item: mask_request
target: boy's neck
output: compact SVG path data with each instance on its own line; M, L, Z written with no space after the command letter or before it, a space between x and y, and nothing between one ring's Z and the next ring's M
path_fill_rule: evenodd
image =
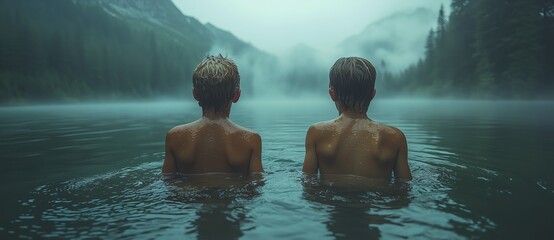
M228 119L229 118L230 110L230 105L229 107L221 109L220 108L217 112L213 109L202 109L202 117L212 120Z
M341 116L354 119L369 119L367 115L367 112L363 112L347 111L341 111L343 112L339 112L340 116Z
M347 110L339 103L338 102L334 102L336 103L336 106L340 116L342 116L354 119L369 119L367 115L367 108L366 111L355 111L351 109Z

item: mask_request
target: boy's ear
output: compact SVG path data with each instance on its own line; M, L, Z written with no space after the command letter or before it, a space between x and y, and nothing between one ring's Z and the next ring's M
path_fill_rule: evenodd
M239 102L237 101L240 99L241 93L241 89L239 89L235 91L235 94L232 100L233 103Z
M199 99L196 93L195 89L192 89L192 93L195 100L199 101Z
M337 101L337 97L336 96L333 88L331 87L329 87L329 94L331 98L333 101Z

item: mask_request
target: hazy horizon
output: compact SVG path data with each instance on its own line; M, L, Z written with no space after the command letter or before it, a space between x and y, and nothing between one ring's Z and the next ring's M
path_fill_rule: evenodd
M239 69L244 96L271 98L298 96L326 96L328 91L328 71L339 57L356 56L368 59L376 67L378 96L462 98L477 99L527 99L552 98L552 68L554 43L552 6L521 0L499 9L497 4L479 1L455 2L451 11L447 0L434 1L426 0L377 2L356 0L348 1L326 0L284 1L209 0L198 2L187 0L150 1L104 1L0 1L2 26L0 58L2 65L0 70L1 101L14 104L49 101L74 102L99 99L149 99L190 96L192 86L191 77L197 64L207 55L221 54L235 61ZM540 10L539 15L529 9Z
M204 24L209 23L232 33L240 39L253 45L261 50L277 55L285 54L295 47L301 45L305 45L325 53L332 51L344 40L360 33L369 25L398 12L409 12L422 7L437 13L442 3L448 13L450 0L431 1L426 0L404 1L397 0L389 1L380 1L372 0L368 1L358 0L349 1L346 5L344 1L329 0L325 1L308 0L304 1L281 0L259 1L239 0L235 1L221 0L208 0L200 2L189 0L172 0L184 15L194 17ZM431 26L421 26L421 30L426 34ZM390 39L394 41L402 41L402 39Z

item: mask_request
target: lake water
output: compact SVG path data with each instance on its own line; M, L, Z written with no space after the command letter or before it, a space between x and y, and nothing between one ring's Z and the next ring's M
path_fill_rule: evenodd
M407 137L409 149L409 162L415 180L409 182L383 181L344 176L314 177L303 176L301 170L304 153L304 137L309 124L336 117L336 111L329 101L323 100L272 102L240 102L232 108L231 118L235 123L259 131L263 140L263 161L265 172L262 176L246 177L229 175L184 176L177 179L166 179L160 174L164 153L164 135L170 127L197 119L200 113L197 104L177 102L95 104L0 108L0 153L1 159L0 238L107 238L130 239L140 238L295 239L332 239L336 238L377 239L405 238L416 239L552 239L554 233L554 102L456 101L426 100L375 100L369 112L371 119L401 128Z

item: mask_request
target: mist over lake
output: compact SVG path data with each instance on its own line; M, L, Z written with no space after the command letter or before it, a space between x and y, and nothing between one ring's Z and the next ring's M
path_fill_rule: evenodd
M551 99L554 88L552 83L554 56L553 12L551 4L542 5L527 1L518 1L498 7L501 2L454 1L444 4L438 3L434 6L427 2L420 6L398 2L396 11L392 3L369 2L359 8L386 8L386 14L362 24L355 23L357 30L342 34L327 32L337 43L321 47L315 42L299 42L277 53L259 48L243 37L209 22L203 23L187 15L187 4L180 3L178 9L171 0L149 1L142 0L46 1L31 0L17 1L3 1L0 20L2 33L0 55L0 102L6 104L20 104L42 102L74 102L100 100L182 98L191 94L191 76L196 65L207 55L221 54L235 60L241 74L244 97L277 96L299 97L307 95L326 96L329 68L338 57L357 56L370 60L377 69L377 86L380 97L424 97L488 99ZM300 38L299 34L284 31L280 28L274 31L282 33L275 41ZM325 14L330 22L343 23L342 14ZM312 25L303 31L302 37L327 26ZM314 5L314 11L326 11L326 4ZM214 6L212 11L224 13L225 9ZM267 15L272 17L274 13L268 8ZM349 29L346 23L342 28Z

